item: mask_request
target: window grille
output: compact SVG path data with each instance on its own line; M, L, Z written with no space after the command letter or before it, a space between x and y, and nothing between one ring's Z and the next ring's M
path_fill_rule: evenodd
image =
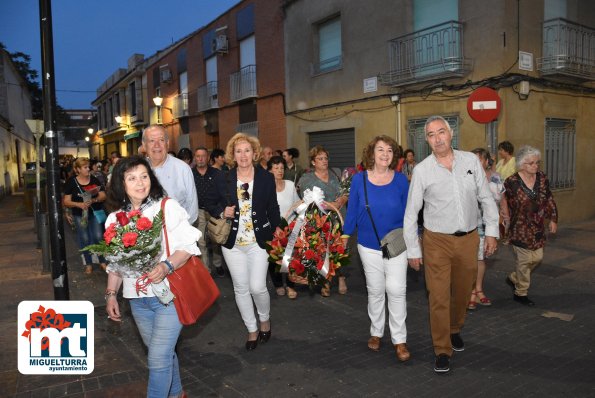
M575 187L576 167L576 120L572 119L568 119L546 118L545 123L544 168L550 182L551 189L562 189Z
M408 148L413 150L415 154L415 158L416 162L419 162L426 158L431 152L431 150L425 138L424 126L427 118L418 118L414 119L409 119L407 131L408 135ZM453 132L453 136L451 145L454 149L458 149L459 131L459 117L451 115L452 116L443 116L444 118L449 124Z

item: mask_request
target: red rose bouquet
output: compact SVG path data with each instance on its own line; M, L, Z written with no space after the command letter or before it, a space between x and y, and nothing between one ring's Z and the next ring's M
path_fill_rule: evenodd
M295 219L289 222L283 218L274 233L272 241L268 242L269 261L278 263L277 272L288 272L290 279L307 281L306 283L311 287L318 285L322 286L332 279L337 269L349 263L349 253L343 246L341 237L342 233L342 223L338 213L330 209L324 211L313 201L300 211ZM321 202L321 207L326 208Z
M98 244L89 245L83 249L104 256L109 262L107 270L118 273L123 277L132 277L139 278L152 269L158 261L162 253L161 241L162 223L162 210L158 212L152 220L146 217L137 209L130 212L121 211L116 213L117 221L110 224L104 234L104 240Z

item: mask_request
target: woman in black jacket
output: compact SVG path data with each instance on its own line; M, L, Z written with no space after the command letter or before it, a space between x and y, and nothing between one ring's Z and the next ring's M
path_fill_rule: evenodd
M268 254L265 249L265 243L271 240L273 233L280 221L279 207L277 201L275 183L272 174L263 169L253 167L260 153L260 144L257 138L239 132L231 138L227 145L226 162L233 167L227 174L219 173L216 180L217 189L210 192L207 197L206 209L211 215L231 219L232 227L228 238L222 249L225 260L232 278L237 306L249 333L246 345L247 350L254 350L259 342L264 343L268 341L271 335L270 314L270 298L266 285L268 262ZM254 311L254 304L258 312L260 327L259 329Z

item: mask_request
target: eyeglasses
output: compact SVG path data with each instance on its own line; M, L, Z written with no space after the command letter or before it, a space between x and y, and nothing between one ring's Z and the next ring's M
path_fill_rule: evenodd
M244 200L248 200L250 199L250 195L248 191L249 187L249 185L248 183L244 183L239 187L244 191L242 192L241 193L241 198Z
M541 163L541 161L535 161L531 162L525 162L526 165L532 166L537 165L539 166Z
M326 161L330 160L327 158L329 157L323 156L319 157L316 157L315 160L322 161Z

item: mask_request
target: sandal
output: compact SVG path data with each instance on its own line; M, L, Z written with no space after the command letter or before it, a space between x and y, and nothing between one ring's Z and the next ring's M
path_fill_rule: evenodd
M327 284L327 286L321 288L321 296L324 297L330 297L331 293L330 292L330 288Z
M277 287L276 290L276 294L279 296L284 296L286 294L285 289L284 287Z
M84 273L87 275L93 274L92 273L93 270L91 265L87 265L86 264Z
M338 279L338 286L339 284L338 290L339 294L343 295L346 294L348 289L346 283L346 279L344 276L340 276Z
M287 287L287 295L289 299L295 299L297 297L297 293L293 288L289 287Z
M479 300L478 304L482 305L483 306L491 306L492 304L491 300L482 292L484 291L477 291L476 293L477 297ZM480 297L481 294L484 297Z
M478 307L476 305L477 303L474 298L476 297L476 292L474 291L472 291L470 300L467 307L468 310L474 310Z

